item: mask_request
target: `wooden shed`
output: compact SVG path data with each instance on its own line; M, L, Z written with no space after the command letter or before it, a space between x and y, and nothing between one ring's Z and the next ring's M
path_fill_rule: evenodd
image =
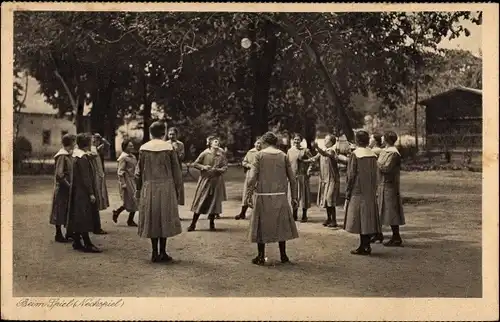
M421 101L419 103L425 107L426 127L426 150L430 152L482 152L482 90L459 86Z

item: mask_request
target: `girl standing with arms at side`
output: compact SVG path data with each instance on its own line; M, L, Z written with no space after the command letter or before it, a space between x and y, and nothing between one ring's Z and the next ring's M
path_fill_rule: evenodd
M72 155L75 143L75 136L70 134L65 134L62 138L62 142L63 148L60 149L54 157L55 161L55 183L52 206L50 220L50 224L55 225L56 230L55 237L55 242L64 243L68 242L68 234L64 237L61 230L61 226L67 224L67 218L71 184L72 162Z
M130 213L126 224L131 227L137 227L137 225L134 221L134 215L138 208L138 203L136 197L136 188L134 178L134 174L137 163L137 159L132 153L134 149L133 143L129 140L124 140L122 143L122 152L118 159L118 168L117 172L119 184L119 191L121 199L123 203L117 210L113 210L113 222L117 223L118 218L121 212L125 210Z
M173 127L172 127L168 129L167 136L167 140L166 141L170 143L177 154L179 162L179 164L182 174L182 163L185 157L185 148L183 142L179 141L178 139L179 133L177 128ZM181 190L179 194L178 203L180 205L184 205L185 200L184 191L184 183L182 183L181 188ZM181 179L183 179L182 177L181 175Z
M137 198L139 202L139 216L138 233L140 237L151 239L152 249L151 262L167 262L172 261L172 257L166 253L167 238L179 235L182 231L178 208L178 198L182 183L181 176L182 176L178 162L178 157L171 144L163 140L165 133L165 123L156 121L150 127L151 140L140 147L138 161L135 172L137 191Z

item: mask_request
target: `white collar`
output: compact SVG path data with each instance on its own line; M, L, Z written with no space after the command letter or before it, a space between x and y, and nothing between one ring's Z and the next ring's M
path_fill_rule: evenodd
M371 149L362 147L357 147L353 152L357 158L370 157L377 157L376 155Z
M268 146L268 147L261 150L260 152L263 152L273 154L278 154L283 153L282 151L272 146Z
M169 142L159 139L153 139L148 142L144 144L140 147L140 151L147 151L158 152L162 151L173 150L172 144Z
M63 148L62 148L55 154L54 159L58 157L58 156L65 155L69 155L69 153Z
M385 151L389 152L393 152L398 154L399 156L400 154L400 153L396 147L394 146L389 147L385 148Z
M78 148L75 148L73 151L73 155L72 155L73 157L82 158L86 153L86 152Z

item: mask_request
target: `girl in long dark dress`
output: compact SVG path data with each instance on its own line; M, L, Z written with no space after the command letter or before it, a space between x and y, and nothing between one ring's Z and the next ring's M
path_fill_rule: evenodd
M96 189L94 181L95 175L92 171L92 167L89 160L89 154L91 143L91 135L83 133L77 135L76 140L78 147L73 152L73 160L71 181L70 198L67 225L67 231L70 232L74 240L73 245L73 249L91 253L100 253L101 251L91 241L89 235L94 229L94 220L93 215L97 208Z
M61 230L61 226L67 224L68 205L69 203L71 183L72 159L72 155L75 143L75 135L67 134L62 137L62 142L63 148L60 149L54 157L55 161L55 183L52 206L50 218L50 224L54 225L56 229L55 240L57 242L64 243L68 242L69 235L64 237Z

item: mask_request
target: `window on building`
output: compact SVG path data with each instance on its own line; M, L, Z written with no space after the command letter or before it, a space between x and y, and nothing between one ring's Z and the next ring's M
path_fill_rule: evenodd
M63 130L62 132L61 130L61 140L63 136L69 133L68 132L68 131Z
M50 145L51 143L51 131L49 130L43 130L42 135L42 144L45 145Z

